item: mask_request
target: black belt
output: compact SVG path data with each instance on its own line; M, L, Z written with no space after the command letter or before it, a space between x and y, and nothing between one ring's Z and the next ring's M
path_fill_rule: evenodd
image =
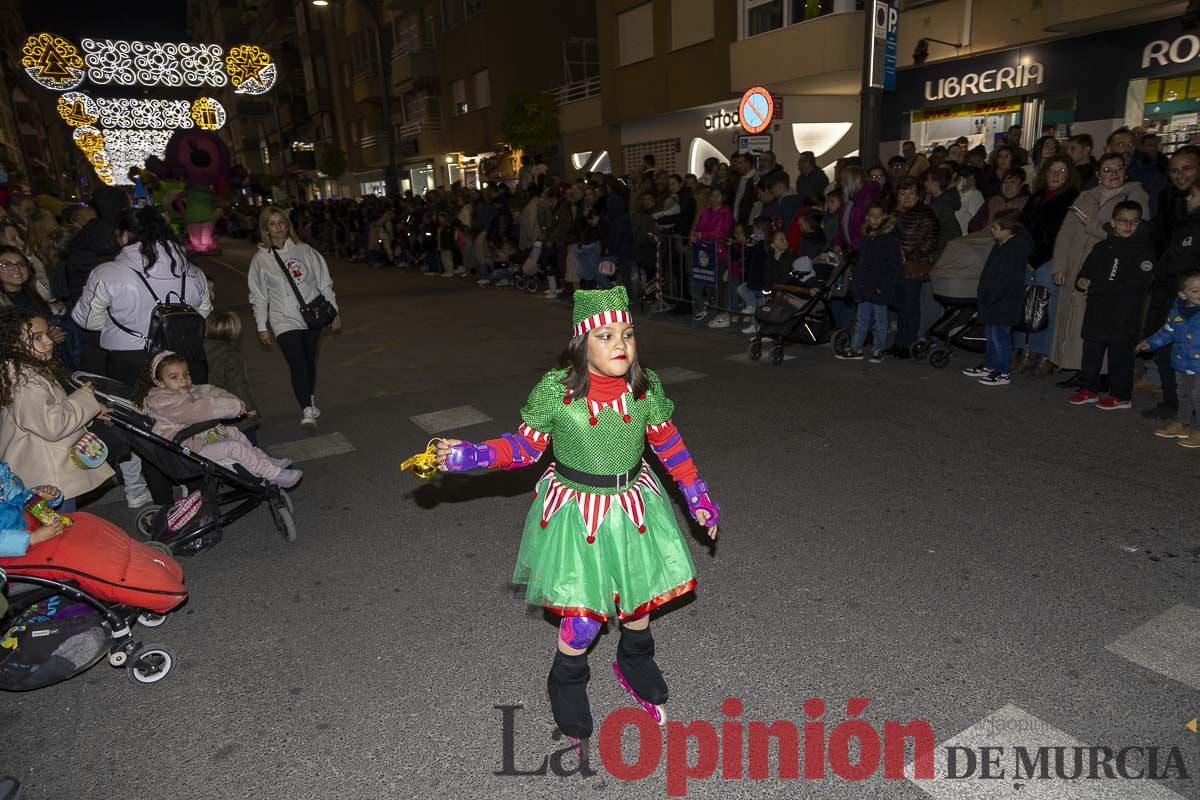
M623 473L617 474L599 475L576 470L560 463L556 463L554 468L556 474L570 481L594 488L609 489L626 489L636 480L640 473L642 468L641 464Z

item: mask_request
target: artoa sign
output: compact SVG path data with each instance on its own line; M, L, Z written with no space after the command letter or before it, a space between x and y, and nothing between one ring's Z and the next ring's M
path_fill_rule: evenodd
M1008 66L934 80L927 80L924 84L924 96L927 101L936 101L1006 91L1016 92L1027 87L1042 85L1044 78L1044 65L1037 61L1027 64L1023 63L1015 66Z

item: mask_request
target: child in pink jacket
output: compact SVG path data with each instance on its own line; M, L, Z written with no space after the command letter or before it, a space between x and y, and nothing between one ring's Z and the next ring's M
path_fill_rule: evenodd
M211 420L234 419L247 413L243 402L231 393L211 385L193 385L185 357L164 350L153 358L135 392L135 402L145 405L148 413L155 421L154 433L170 440L187 425ZM291 488L300 481L303 472L287 468L292 464L288 459L275 459L252 445L239 430L223 425L216 425L187 439L183 444L207 458L227 466L239 464L254 474L267 479L283 488Z

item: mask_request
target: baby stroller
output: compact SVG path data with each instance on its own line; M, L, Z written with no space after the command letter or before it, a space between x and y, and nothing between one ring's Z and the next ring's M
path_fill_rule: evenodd
M831 304L835 291L849 274L850 264L848 260L844 261L831 251L818 257L812 264L812 271L804 272L792 271L785 283L775 285L767 302L754 311L758 329L749 347L748 357L755 362L761 358L763 339L775 341L770 354L770 361L774 366L783 362L785 344L793 343L805 346L814 346L829 341L832 332L834 315Z
M168 676L177 663L174 652L159 644L143 644L134 633L134 625L153 630L167 622L167 615L123 605L105 603L71 583L33 575L16 574L0 567L0 608L7 606L7 610L0 611L0 691L26 691L41 688L70 678L85 671L106 658L111 666L125 669L129 680L138 685L155 684Z
M930 365L937 369L946 367L955 348L980 354L986 350L986 340L982 327L977 321L976 305L979 280L993 243L991 235L984 230L951 241L930 271L930 283L934 297L944 310L942 314L928 329L921 341L915 343L912 354L916 358L923 358L927 352Z
M223 420L211 420L186 426L171 440L153 434L153 420L142 413L132 402L132 389L125 384L106 377L79 372L72 375L73 384L91 382L95 396L111 408L110 423L124 431L134 452L158 469L174 484L203 493L198 511L188 514L186 524L176 525L175 515L163 512L173 501L169 488L151 486L156 504L140 511L137 520L138 532L152 542L161 542L172 555L193 555L219 543L226 526L253 510L262 502L267 502L276 528L290 542L296 539L293 502L285 491L265 479L252 474L240 465L227 467L206 458L182 444L188 439L219 424Z
M543 246L540 241L535 243L519 270L514 271L512 279L513 285L518 290L536 294L546 289L545 278L541 263Z

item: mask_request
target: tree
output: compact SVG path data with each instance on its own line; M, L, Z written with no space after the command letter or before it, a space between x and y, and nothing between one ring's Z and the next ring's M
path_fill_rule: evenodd
M319 172L326 176L334 178L341 176L347 167L348 159L346 154L336 144L327 143L320 146L317 153L316 166Z
M510 95L503 120L502 129L512 146L524 150L535 150L548 147L557 143L561 137L558 115L558 106L552 97L542 92L520 91Z

